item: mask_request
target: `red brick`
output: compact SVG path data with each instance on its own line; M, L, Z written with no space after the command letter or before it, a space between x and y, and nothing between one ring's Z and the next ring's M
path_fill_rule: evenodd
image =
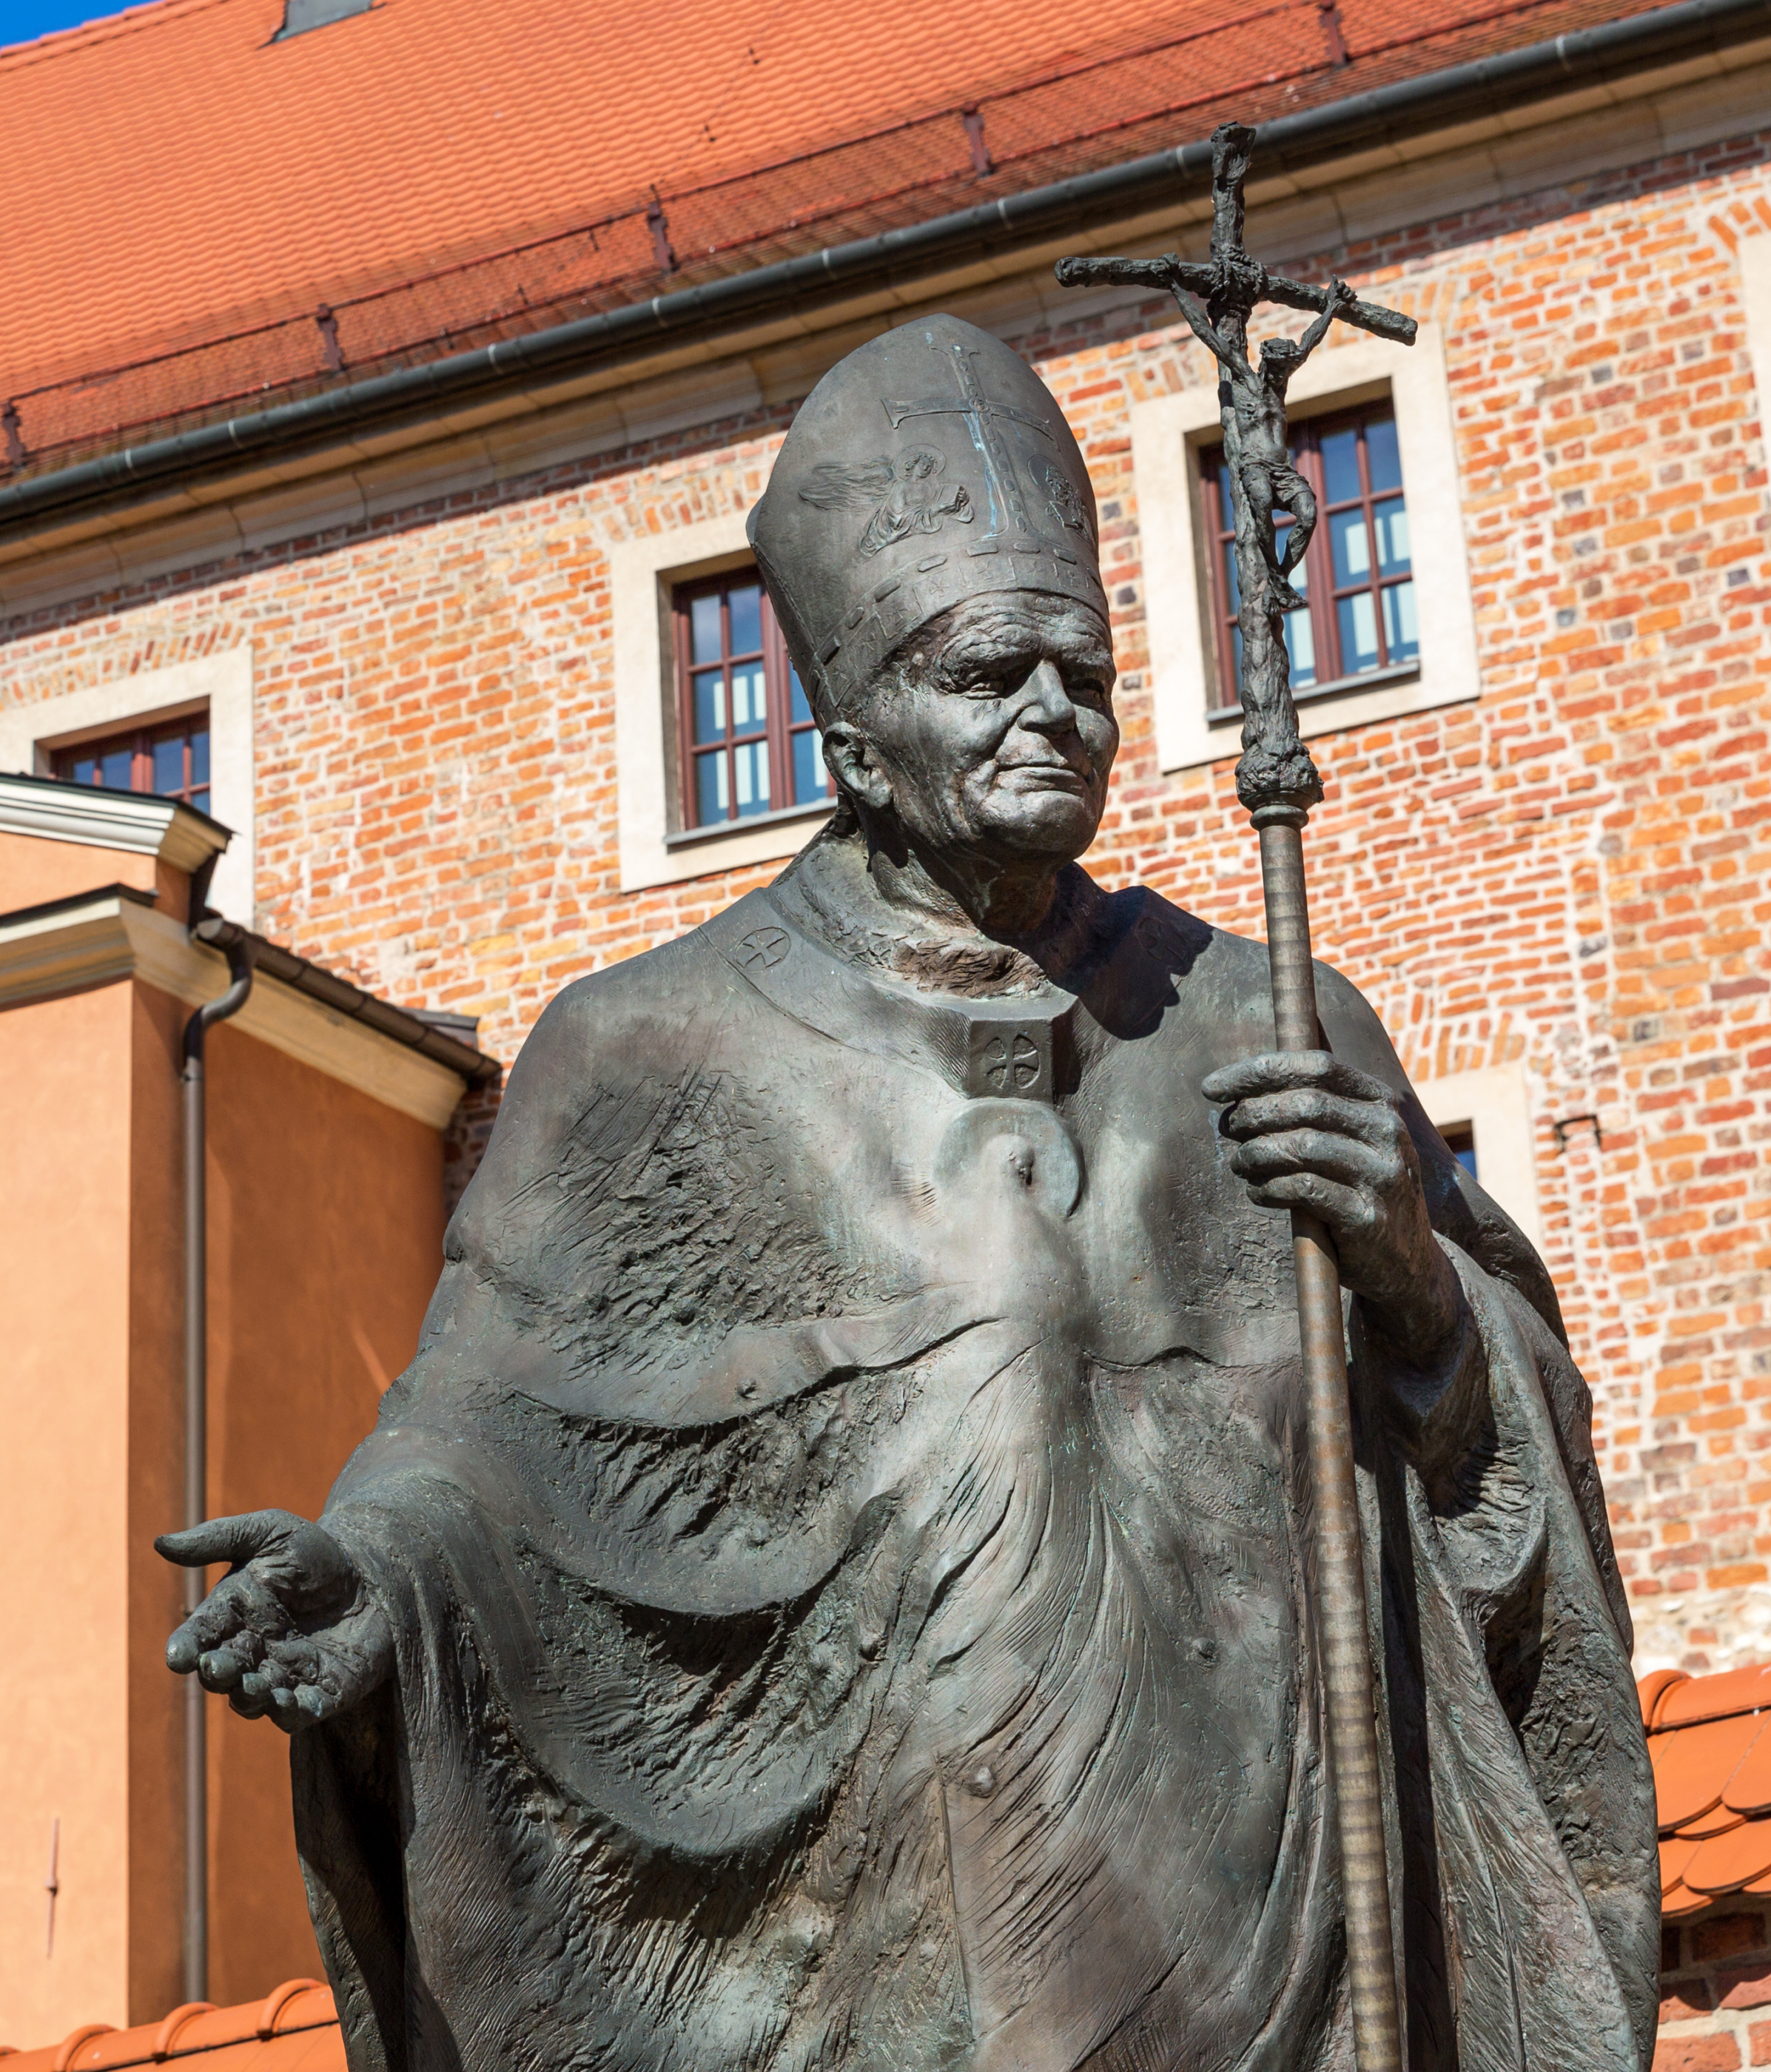
M1722 2006L1730 2008L1753 2008L1771 2004L1771 1960L1765 1963L1720 1972L1716 1981Z
M1658 2039L1653 2062L1653 2072L1734 2072L1742 2063L1736 2040L1732 2033L1715 2033L1685 2037L1675 2037L1663 2034Z
M1670 2022L1687 2021L1710 2012L1714 2005L1708 1982L1699 1977L1663 1986L1660 2004L1659 2022L1663 2026Z
M1698 1963L1744 1954L1767 1947L1766 1924L1763 1913L1735 1912L1699 1922L1691 1931L1691 1956Z

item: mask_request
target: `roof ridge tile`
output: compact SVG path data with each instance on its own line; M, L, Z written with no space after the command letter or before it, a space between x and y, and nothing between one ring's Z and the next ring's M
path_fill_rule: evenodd
M312 2040L317 2032L339 2029L336 2007L328 1986L310 1978L298 1978L279 1984L265 1999L223 2007L188 2002L174 2008L159 2021L120 2029L105 2023L81 2024L56 2045L21 2052L0 2045L0 2055L10 2058L6 2072L125 2072L125 2068L166 2064L184 2065L214 2054L224 2054L228 2072L347 2072L340 2034L335 2056L312 2056Z

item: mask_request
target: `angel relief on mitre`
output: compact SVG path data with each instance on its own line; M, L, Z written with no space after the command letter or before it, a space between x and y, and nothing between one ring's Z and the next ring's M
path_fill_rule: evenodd
M921 448L907 451L895 462L884 454L857 467L828 462L815 467L799 493L803 500L824 510L869 511L871 514L860 542L861 553L869 557L914 533L935 534L947 519L968 524L974 516L971 500L964 485L942 483L946 458L936 450Z

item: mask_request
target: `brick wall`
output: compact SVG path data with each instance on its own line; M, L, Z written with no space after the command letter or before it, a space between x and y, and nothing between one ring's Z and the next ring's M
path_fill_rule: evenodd
M1764 1908L1728 1900L1711 1915L1699 1916L1683 1925L1668 1924L1662 1931L1660 2035L1654 2062L1655 2072L1736 2072L1736 2068L1771 2065L1771 1921Z
M1765 951L1771 824L1765 455L1744 327L1736 245L1771 230L1771 139L1763 136L1309 260L1442 327L1448 346L1484 684L1481 701L1321 740L1329 798L1311 832L1317 944L1370 995L1416 1076L1518 1062L1531 1086L1547 1250L1597 1404L1598 1441L1643 1641L1638 1662L1705 1667L1771 1654L1771 1435L1764 1145L1771 1074ZM791 413L786 408L105 598L8 627L0 650L0 696L28 700L250 642L256 666L259 925L401 1003L479 1013L486 1045L507 1058L562 983L692 925L773 869L626 896L618 888L607 549L615 541L746 507ZM1097 479L1122 667L1123 758L1094 866L1112 883L1142 878L1223 926L1259 931L1255 858L1227 764L1165 778L1155 764L1127 404L1208 376L1199 350L1156 307L1023 340L1075 423ZM458 1132L458 1178L483 1133L483 1113ZM1600 1126L1558 1142L1552 1121L1591 1112Z

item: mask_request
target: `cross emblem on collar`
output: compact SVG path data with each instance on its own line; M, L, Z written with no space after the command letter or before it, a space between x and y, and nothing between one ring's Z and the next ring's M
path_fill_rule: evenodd
M951 360L957 374L959 393L904 401L885 401L884 406L894 432L908 418L931 415L958 414L966 418L968 433L981 460L990 504L990 536L1003 532L1005 518L1011 530L1025 535L1031 528L1013 454L1004 440L999 421L1013 421L1054 442L1050 423L1038 417L985 396L971 360L976 349L955 341L944 345L929 337L931 349Z

